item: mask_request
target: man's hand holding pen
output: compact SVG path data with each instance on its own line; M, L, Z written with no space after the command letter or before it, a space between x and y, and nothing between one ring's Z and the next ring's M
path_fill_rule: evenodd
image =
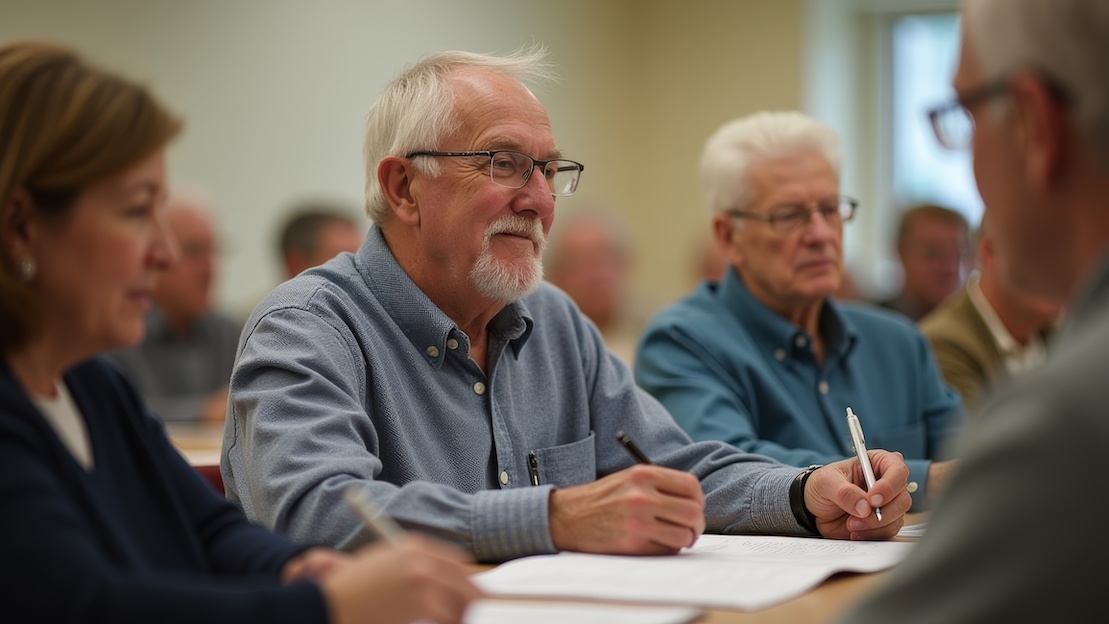
M868 492L865 476L859 461L852 458L829 464L813 472L806 485L804 498L806 507L816 518L817 528L824 537L840 539L867 540L889 539L896 535L904 523L904 516L912 504L911 498L906 488L909 472L900 453L870 449L867 453L877 479ZM878 519L874 511L877 507L882 509L882 520Z
M556 547L560 549L599 553L652 555L673 554L692 544L705 530L705 500L699 480L690 473L654 465L638 464L590 483L552 491L549 504L550 533Z
M552 492L549 506L549 514L552 540L559 549L578 550L616 554L641 554L645 555L674 554L695 542L705 529L705 501L699 480L689 473L653 465L648 457L627 434L618 430L616 438L637 465L589 484Z

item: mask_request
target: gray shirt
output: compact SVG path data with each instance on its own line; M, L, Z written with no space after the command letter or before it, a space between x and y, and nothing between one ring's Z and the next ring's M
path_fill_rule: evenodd
M546 284L521 301L509 304L491 321L488 375L469 358L469 338L415 285L397 263L375 226L356 255L344 254L281 285L258 306L244 328L232 382L221 464L228 495L251 518L300 540L351 549L371 538L341 501L344 488L357 484L398 523L460 544L482 562L556 551L549 535L547 503L551 489L585 483L631 466L632 460L614 438L617 430L626 430L656 463L692 472L700 478L706 495L708 531L803 534L790 511L787 488L798 469L715 442L692 443L661 405L635 386L627 365L606 350L597 330L562 292Z
M108 355L123 368L137 387L152 412L165 421L194 421L198 419L201 405L210 395L228 384L235 356L236 345L242 328L241 324L217 313L207 314L198 319L184 336L175 333L169 326L163 315L156 309L147 314L145 339L138 347L113 352Z
M895 572L886 588L845 619L852 623L1070 622L1106 620L1105 580L1097 571L1109 554L1109 538L1105 521L1109 514L1109 499L1099 489L1109 442L1109 383L1109 264L1105 264L1085 297L1069 310L1067 322L1050 349L1046 364L1034 371L1013 377L990 399L969 426L961 466L931 516L927 535Z

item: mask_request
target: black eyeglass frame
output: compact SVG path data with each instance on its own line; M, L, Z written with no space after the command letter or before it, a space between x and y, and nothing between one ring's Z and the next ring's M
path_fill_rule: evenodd
M954 144L945 138L946 134L942 128L941 119L954 111L962 109L973 130L973 117L969 111L969 107L1009 92L1010 88L1009 78L1006 77L987 83L966 94L958 95L946 103L930 108L927 113L934 134L938 142L947 149L963 149L967 146Z
M981 86L965 94L958 95L947 102L930 108L926 112L937 140L945 148L955 150L966 149L969 145L956 145L944 139L945 134L941 127L941 118L950 114L954 110L961 108L967 121L971 124L971 131L973 133L974 119L969 110L970 107L993 98L1010 92L1012 79L1009 74L995 80L987 82ZM1059 82L1042 72L1036 71L1036 75L1042 80L1051 96L1063 106L1071 104L1068 92Z
M820 213L823 218L828 219L818 201L816 207L802 206L799 210L791 211L787 214L775 214L732 209L721 211L726 215L737 218L752 219L768 223L775 231L788 233L807 226L811 221L814 214ZM835 196L837 200L836 210L840 223L847 223L853 219L859 208L859 200L846 195L841 194L827 197L823 201ZM799 213L805 214L803 220L795 226L783 228L779 223ZM850 213L844 217L842 208L849 205Z
M486 157L490 158L489 172L490 180L495 184L509 188L521 188L526 185L536 167L540 166L544 172L550 163L568 163L573 166L558 166L554 172L576 171L577 175L571 189L566 193L558 193L551 187L552 196L569 196L575 193L581 174L584 170L584 165L575 161L563 158L545 160L537 160L526 154L517 150L506 150L448 151L441 151L425 150L409 152L405 157L411 159L419 156L440 157ZM520 184L516 186L511 186L500 182L494 177L492 167L496 155L502 153L515 154L531 160L532 164L523 175Z

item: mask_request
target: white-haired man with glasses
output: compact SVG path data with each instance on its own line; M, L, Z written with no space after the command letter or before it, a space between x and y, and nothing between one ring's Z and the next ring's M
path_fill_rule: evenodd
M973 147L974 168L1003 277L1018 288L1046 297L1069 300L1067 315L1044 364L1031 373L1015 376L982 405L961 440L962 464L930 518L928 532L880 591L845 620L852 623L1086 622L1106 620L1105 579L1098 571L1109 550L1109 534L1105 529L1109 499L1098 491L1109 434L1109 201L1109 4L1105 0L967 0L963 6L961 58L953 82L958 99L942 115L955 117L935 126L942 144L954 148Z
M958 396L943 383L927 342L910 323L875 307L832 301L843 277L842 226L856 214L857 201L840 193L838 141L833 131L814 119L797 112L761 112L725 124L708 139L701 160L702 185L712 214L712 228L731 265L720 282L705 281L689 296L653 318L640 342L635 369L637 382L660 401L694 440L718 440L798 466L830 463L853 455L845 412L850 406L863 424L868 447L901 452L910 470L909 485L917 509L940 492L953 462L943 460L946 442L964 418Z
M806 534L863 540L895 535L912 500L905 492L908 469L895 453L875 452L879 483L868 491L852 461L809 472L716 443L692 444L663 408L637 388L626 365L606 349L598 331L562 292L542 282L541 254L554 217L555 198L574 193L583 167L560 154L545 109L519 79L545 77L544 54L535 51L504 58L458 52L433 54L406 70L388 85L367 116L367 209L375 222L357 255L343 255L286 283L258 306L244 331L233 377L222 464L228 495L254 519L310 542L353 548L373 537L341 503L345 490L359 488L403 526L458 543L483 562L562 550L639 554L671 554L692 543L702 531ZM656 465L637 465L615 436L619 430L631 436Z

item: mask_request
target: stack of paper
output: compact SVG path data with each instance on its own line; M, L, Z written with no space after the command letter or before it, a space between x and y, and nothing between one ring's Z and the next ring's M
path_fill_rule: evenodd
M858 542L808 538L702 535L695 546L675 556L653 557L612 556L570 553L529 557L509 562L475 576L475 582L490 595L576 598L662 604L695 605L705 607L757 610L802 594L837 572L873 572L893 566L903 558L915 544L908 542Z

